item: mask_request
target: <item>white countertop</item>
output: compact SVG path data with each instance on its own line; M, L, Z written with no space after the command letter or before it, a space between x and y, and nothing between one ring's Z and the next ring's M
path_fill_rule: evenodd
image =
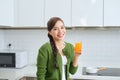
M27 66L23 68L19 69L11 68L0 68L0 79L17 80L18 80L24 76L27 76L36 77L36 72L37 70L35 65L30 65L28 66ZM82 75L80 71L81 71L80 67L79 69L75 75L70 75L71 78L82 79L87 79L85 78L89 79L102 80L120 80L120 77L116 77L106 76L94 76Z
M31 65L27 66L23 68L19 69L11 68L0 68L0 79L4 79L15 80L19 80L21 77L26 76L34 76L35 78L36 74L36 70L37 70L35 65Z

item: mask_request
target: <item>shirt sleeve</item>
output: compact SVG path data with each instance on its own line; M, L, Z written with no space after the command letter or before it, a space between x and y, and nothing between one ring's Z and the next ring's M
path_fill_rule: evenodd
M47 58L48 60L47 55L47 51L45 47L41 47L38 52L37 61L37 70L36 74L37 76L37 80L45 80L46 69L47 63Z
M71 43L71 50L70 48L71 55L70 53L71 57L71 61L70 64L69 71L71 74L75 74L78 68L78 66L76 67L73 66L74 56L74 47Z

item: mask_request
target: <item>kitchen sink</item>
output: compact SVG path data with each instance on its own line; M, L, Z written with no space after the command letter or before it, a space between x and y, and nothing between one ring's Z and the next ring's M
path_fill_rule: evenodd
M37 78L35 77L25 76L19 79L20 80L37 80Z

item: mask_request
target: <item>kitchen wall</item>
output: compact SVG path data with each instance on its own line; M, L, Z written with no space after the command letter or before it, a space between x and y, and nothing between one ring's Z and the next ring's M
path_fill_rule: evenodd
M79 65L82 66L101 66L116 67L120 67L120 64L118 64L120 60L119 55L120 57L120 30L117 30L101 29L92 30L88 29L74 29L72 30L68 30L67 33L65 40L73 44L78 41L82 41L83 43L83 52L79 60ZM9 48L6 46L10 43L12 44L11 49L26 50L28 51L29 55L29 64L36 64L36 59L38 50L41 45L47 41L48 41L47 32L47 30L5 30L4 33L5 33L4 37L5 43L5 49ZM3 40L0 41L3 42Z
M0 49L3 49L4 47L4 31L2 30L0 30Z

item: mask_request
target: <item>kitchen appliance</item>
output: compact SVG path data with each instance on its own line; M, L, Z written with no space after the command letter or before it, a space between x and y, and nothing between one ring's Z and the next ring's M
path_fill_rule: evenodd
M27 65L28 63L28 56L26 51L0 51L0 67L7 68L21 68Z

